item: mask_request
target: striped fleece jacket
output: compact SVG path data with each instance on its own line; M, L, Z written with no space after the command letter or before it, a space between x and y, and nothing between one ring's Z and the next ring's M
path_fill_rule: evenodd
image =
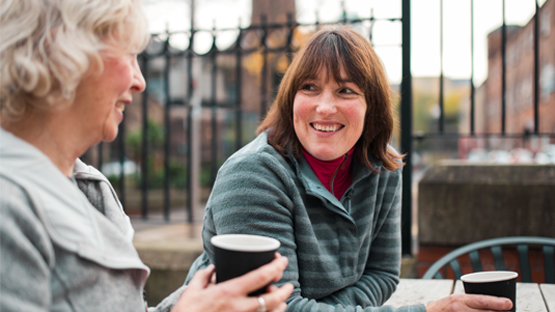
M187 278L186 283L191 279L195 271L213 262L214 256L210 238L217 234L255 234L274 237L282 243L278 251L289 259L289 264L279 284L291 282L295 288L288 301L288 311L411 311L426 312L423 305L406 307L398 309L386 306L380 307L393 293L399 280L400 266L400 220L401 170L389 171L382 168L380 163L373 164L381 173L374 173L353 159L353 182L339 201L323 186L304 158L282 157L267 141L267 133L262 133L253 141L230 157L220 169L206 208L203 227L204 252L194 263Z

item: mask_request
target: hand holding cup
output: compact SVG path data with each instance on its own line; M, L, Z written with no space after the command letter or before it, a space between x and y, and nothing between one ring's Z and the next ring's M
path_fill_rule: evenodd
M280 246L280 242L276 239L269 237L257 235L239 234L227 234L213 236L210 241L214 248L216 272L216 283L220 283L243 275L255 269L272 261L275 253ZM249 294L252 296L257 296L266 292L267 285Z
M510 271L485 271L483 272L479 272L467 274L462 276L461 279L464 285L465 293L470 294L488 295L492 296L509 298L514 305L510 311L514 312L516 309L516 281L518 273Z

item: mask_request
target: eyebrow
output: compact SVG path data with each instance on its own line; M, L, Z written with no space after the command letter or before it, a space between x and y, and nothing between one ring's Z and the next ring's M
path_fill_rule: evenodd
M337 82L348 83L353 83L353 80L349 78L343 78L343 77Z
M342 83L354 83L354 81L352 79L348 78L343 78L343 77L338 81L335 82ZM319 80L316 78L309 78L304 81L306 82L315 81ZM336 80L331 77L329 77L330 79L334 80Z

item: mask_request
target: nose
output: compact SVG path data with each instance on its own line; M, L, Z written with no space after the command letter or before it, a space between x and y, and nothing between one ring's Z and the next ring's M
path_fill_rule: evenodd
M329 92L326 92L322 93L318 100L316 111L319 114L323 116L329 116L335 114L337 111L335 100L335 97Z
M133 71L133 80L131 88L131 91L134 92L139 93L144 91L146 87L146 83L144 78L142 74L136 58L135 58L134 62Z

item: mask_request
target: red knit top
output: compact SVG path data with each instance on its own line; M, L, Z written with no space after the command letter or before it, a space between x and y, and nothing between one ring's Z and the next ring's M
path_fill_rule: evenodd
M344 155L336 159L329 161L323 161L316 158L311 155L303 148L303 155L320 181L328 190L331 194L332 193L339 201L352 182L352 174L351 165L354 149L354 147ZM331 185L333 180L333 186Z

